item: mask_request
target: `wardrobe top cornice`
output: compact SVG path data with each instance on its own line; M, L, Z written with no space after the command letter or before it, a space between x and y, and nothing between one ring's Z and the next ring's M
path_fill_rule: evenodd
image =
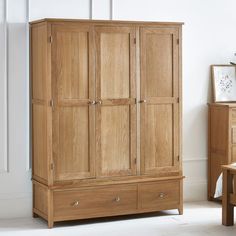
M181 26L185 23L181 22L162 22L144 21L128 21L110 20L96 20L78 19L71 19L47 18L43 18L45 19L41 19L29 22L31 25L40 23L45 22L51 22L49 23L59 22L63 23L66 22L89 23L104 24L102 23L111 24L124 24L143 25L170 25Z

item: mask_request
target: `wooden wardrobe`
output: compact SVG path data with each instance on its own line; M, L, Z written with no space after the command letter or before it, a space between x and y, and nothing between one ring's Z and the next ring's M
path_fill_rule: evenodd
M33 207L33 217L40 216L47 220L49 227L53 227L54 222L60 221L129 214L149 212L170 209L178 209L181 215L183 211L182 194L181 136L181 23L137 22L81 20L44 19L30 23L31 59L32 133Z

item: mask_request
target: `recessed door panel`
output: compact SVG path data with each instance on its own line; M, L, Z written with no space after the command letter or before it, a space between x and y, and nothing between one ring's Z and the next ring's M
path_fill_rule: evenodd
M89 60L88 62L89 56L89 32L71 31L59 31L56 35L57 44L61 46L57 50L57 59L58 77L57 77L59 85L59 95L60 99L88 99L89 95Z
M172 97L173 93L173 34L153 34L151 33L146 35L146 76L146 96L151 97Z
M124 106L103 106L101 109L101 173L104 175L116 175L120 172L129 172L131 168L130 155L130 118L129 105Z
M56 179L69 179L76 175L81 175L82 173L86 175L90 172L89 153L89 132L88 134L89 126L89 110L88 106L82 106L78 107L65 107L60 109L59 114L59 146L58 157L56 161Z
M129 98L130 94L130 57L129 53L130 49L130 35L127 33L107 33L105 32L100 34L100 45L101 45L100 49L101 71L101 98Z
M146 111L145 124L146 122L145 131L146 129L145 136L146 143L145 146L145 170L151 170L154 168L170 167L174 164L173 161L173 121L172 123L173 117L173 110L172 105L166 104L168 105L162 105L164 104L158 105L155 104L151 105L147 105Z

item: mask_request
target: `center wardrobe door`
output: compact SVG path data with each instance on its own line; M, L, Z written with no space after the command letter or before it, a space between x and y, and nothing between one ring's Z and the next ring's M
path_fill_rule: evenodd
M135 162L136 158L136 98L135 67L135 29L131 27L109 27L97 26L95 30L96 56L96 98L97 102L96 111L96 157L97 177L104 177L115 176L134 175L136 172L136 166Z
M53 97L54 101L53 116L53 143L54 181L60 181L95 177L95 108L93 100L95 100L94 58L94 53L93 30L90 26L82 25L58 25L52 26L52 63Z

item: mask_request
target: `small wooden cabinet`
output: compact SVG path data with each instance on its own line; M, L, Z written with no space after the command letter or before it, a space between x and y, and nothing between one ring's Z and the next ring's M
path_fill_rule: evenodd
M181 130L181 23L136 22L45 19L30 23L31 37L32 138L33 170L33 208L34 216L38 215L46 219L50 228L57 221L126 214L130 214L178 208L181 214L183 210L182 196Z
M219 176L222 172L222 165L232 164L230 163L236 162L236 103L212 103L208 105L208 166L208 199L213 201L216 186L216 182Z

